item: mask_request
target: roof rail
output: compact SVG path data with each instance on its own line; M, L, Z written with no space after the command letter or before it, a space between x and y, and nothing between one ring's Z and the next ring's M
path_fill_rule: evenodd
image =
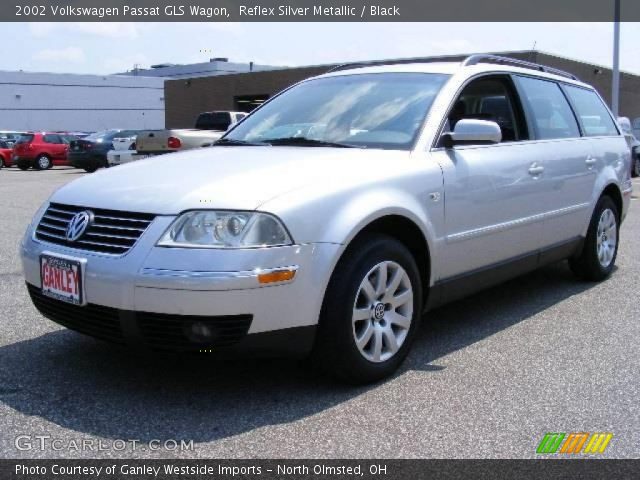
M333 67L327 71L327 73L349 69L356 68L363 68L372 66L393 65L400 64L423 63L452 62L459 62L465 59L465 55L443 55L445 56L424 57L420 57L386 60L378 60L359 62L340 64Z
M469 66L481 63L490 63L516 66L563 76L575 80L579 80L576 76L568 72L558 69L531 62L503 56L487 54L475 54L465 58L464 56L458 55L450 55L431 57L423 57L399 59L387 60L379 60L339 64L329 69L327 73L350 69L375 66L420 63L453 62L462 62L462 66Z
M558 69L542 65L535 63L517 59L495 55L485 54L476 54L468 57L462 63L463 66L469 66L481 63L490 63L511 65L531 69L562 76L575 80L579 80L576 76L568 72Z

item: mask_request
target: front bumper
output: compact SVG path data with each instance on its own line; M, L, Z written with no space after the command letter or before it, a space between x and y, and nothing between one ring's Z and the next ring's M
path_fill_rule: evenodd
M193 249L156 247L155 242L176 217L158 216L151 224L129 252L121 256L108 255L46 243L33 238L31 225L22 243L21 254L25 279L34 298L41 286L39 258L42 253L59 254L87 260L84 284L87 307L75 307L45 298L50 310L60 312L66 319L76 319L74 324L65 323L69 327L83 332L83 317L100 320L105 314L114 321L118 339L121 332L123 341L155 348L159 344L153 340L161 330L174 332L173 340L164 338L163 349L198 350L220 347L220 342L203 339L184 344L185 338L192 340L189 329L200 320L200 324L209 322L215 332L219 324L250 318L244 337L238 339L238 346L251 344L253 335L269 333L281 343L289 343L284 335L273 335L276 331L305 332L305 339L317 323L325 289L340 248L337 244L313 244L251 249ZM257 271L297 266L296 276L290 282L262 285L257 280ZM84 329L84 333L99 337L100 325ZM37 297L33 301L45 315L65 325L40 305ZM171 349L171 341L177 344Z

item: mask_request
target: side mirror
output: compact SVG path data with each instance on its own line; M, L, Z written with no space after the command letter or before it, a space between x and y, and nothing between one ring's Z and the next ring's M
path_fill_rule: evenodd
M623 132L623 133L627 135L632 133L632 128L630 120L628 117L618 117L617 120L618 124Z
M475 144L498 143L502 140L502 135L500 127L496 122L477 119L462 119L457 122L453 131L444 133L443 138L445 148L451 148L457 144Z

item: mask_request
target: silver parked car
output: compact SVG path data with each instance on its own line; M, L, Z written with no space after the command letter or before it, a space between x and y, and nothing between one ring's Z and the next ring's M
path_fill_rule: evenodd
M407 355L424 313L431 308L547 264L567 259L578 277L597 282L611 275L619 243L619 229L630 203L629 150L609 110L592 87L563 72L538 65L498 57L474 55L461 63L359 64L300 82L267 102L229 131L215 146L133 163L79 179L62 187L39 209L24 237L21 250L25 279L33 302L45 316L72 329L102 339L157 351L282 352L311 354L315 363L343 381L371 382L392 374Z

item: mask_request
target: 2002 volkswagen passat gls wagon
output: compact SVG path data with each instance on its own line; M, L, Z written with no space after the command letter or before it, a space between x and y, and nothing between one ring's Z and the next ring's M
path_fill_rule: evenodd
M84 177L60 188L37 212L23 239L21 251L27 287L35 306L47 317L74 330L109 341L142 346L150 350L308 352L317 364L341 379L354 382L374 381L392 373L405 358L427 309L546 264L567 259L576 275L595 282L611 274L619 243L619 229L630 201L629 150L611 113L593 88L565 73L537 65L489 56L473 56L461 63L372 64L343 68L299 83L271 99L230 130L215 146L146 160Z

